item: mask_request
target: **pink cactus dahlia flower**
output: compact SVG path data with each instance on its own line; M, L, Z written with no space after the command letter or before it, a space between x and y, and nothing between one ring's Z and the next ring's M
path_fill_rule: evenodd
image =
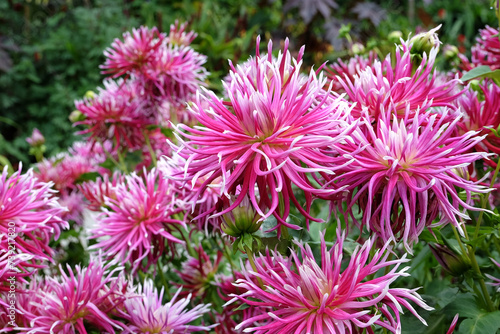
M171 216L182 211L173 206L174 190L169 183L157 170L154 169L144 175L144 179L133 173L125 177L125 183L117 185L114 190L115 198L106 198L105 203L108 208L103 208L103 215L99 222L99 226L93 231L94 238L99 238L98 243L90 248L95 249L102 249L105 256L114 257L123 264L131 261L133 272L143 265L141 263L143 259L148 258L147 267L155 263L165 250L165 244L184 243L172 235L173 231L185 226L183 221L176 219Z
M235 285L246 292L239 295L233 295L235 300L239 300L251 306L266 308L268 312L251 317L238 324L235 329L245 328L245 332L268 334L289 333L303 334L308 333L322 334L349 333L365 328L368 333L373 333L373 326L381 326L396 334L401 330L400 315L403 305L421 321L425 323L408 301L412 301L417 305L427 310L431 310L414 290L404 289L391 289L390 286L398 277L407 276L407 267L398 271L400 264L409 261L404 257L396 260L388 261L388 243L370 259L370 250L374 243L369 239L361 248L357 248L352 255L347 267L342 271L343 248L344 236L341 235L331 249L327 250L324 239L321 240L321 264L317 263L310 247L299 244L300 256L293 249L291 255L293 265L275 251L272 257L261 257L256 264L257 272L249 270L244 271L245 278L237 281ZM396 265L384 275L371 279L367 278L381 269L392 265ZM264 287L255 282L255 276L261 279Z
M337 78L346 78L352 82L354 82L356 74L358 76L360 72L368 67L371 67L376 59L378 59L376 53L371 51L368 56L368 58L363 57L359 55L352 56L346 63L339 58L336 63L334 63L326 68L327 74L329 79L333 84L332 89L337 92L343 92L344 90L342 85Z
M187 22L180 24L176 19L175 23L170 25L170 31L167 38L166 37L167 42L173 44L189 46L198 35L193 31L186 32Z
M78 190L82 193L85 198L89 203L87 206L89 209L96 212L101 210L101 207L105 205L105 199L108 198L112 199L116 199L116 195L115 190L118 185L124 183L125 177L118 172L115 172L111 178L105 173L102 178L99 178L95 181L88 181L77 185Z
M75 142L68 151L57 155L49 159L45 159L36 165L38 171L34 173L36 177L44 182L52 182L55 189L62 193L66 194L72 191L76 188L76 182L83 174L87 173L96 172L102 175L110 171L98 165L106 160L105 149L110 149L111 145L106 145L102 146L98 143L84 142Z
M197 229L203 232L207 235L219 230L218 225L217 218L209 218L207 213L216 205L221 194L220 187L220 178L215 179L208 185L203 185L208 176L198 178L194 183L188 185L183 180L183 169L186 164L186 159L174 152L171 157L163 156L159 163L158 167L164 176L170 179L170 180L179 191L176 200L178 206L184 208L187 214L186 218L196 224ZM202 187L206 187L201 196L197 197L198 190Z
M29 308L21 310L30 326L26 328L22 328L23 332L31 334L38 333L70 334L87 333L85 324L89 324L108 333L115 333L114 328L121 328L120 323L110 317L117 307L122 306L128 287L122 276L113 277L114 273L123 268L117 268L109 272L109 265L105 265L99 260L92 260L88 266L83 268L76 266L76 276L73 272L73 268L68 266L69 277L60 266L61 277L47 277L44 282L35 282L29 292L30 296Z
M155 97L160 100L166 99L176 105L182 105L192 97L199 87L204 85L204 80L208 74L203 65L206 61L206 56L202 55L195 51L189 46L168 43L158 51L158 55L144 70L144 75L137 76L148 95Z
M182 271L176 271L182 282L179 286L186 290L180 293L180 297L184 297L189 293L187 291L195 297L199 295L203 299L209 290L213 287L215 287L214 282L215 275L218 270L219 264L222 259L222 252L218 250L216 258L213 261L205 251L201 245L195 249L198 255L197 258L189 256L187 260L182 265Z
M297 229L298 227L285 221L290 209L291 200L308 219L314 219L307 214L313 195L327 197L336 193L339 189L323 189L321 175L331 174L339 167L338 160L331 151L331 146L344 139L356 124L348 124L349 116L347 105L339 99L334 100L330 92L322 89L326 82L320 74L319 79L312 70L308 78L300 75L301 60L304 49L300 51L297 59L292 59L286 40L284 52L275 59L271 57L272 43L269 43L267 57L260 57L258 49L258 38L256 56L249 67L238 67L231 72L230 84L225 86L229 101L221 101L213 92L207 91L198 94L192 108L201 126L192 128L181 124L177 126L179 137L180 147L174 148L186 161L184 177L193 184L205 176L204 185L197 190L196 197L201 197L207 186L218 178L222 179L220 192L228 198L240 190L233 204L215 216L220 216L238 206L248 193L252 204L264 219L273 214L281 224ZM306 209L302 208L293 193L292 184L301 189L306 196Z
M75 102L75 106L86 118L81 121L75 122L75 125L85 125L89 127L78 134L90 134L93 142L104 142L108 140L113 140L116 144L115 150L121 146L133 150L141 148L144 144L144 137L143 132L148 125L155 124L155 117L151 110L146 107L146 100L138 97L139 91L136 81L132 80L124 81L120 79L117 81L108 80L104 81L104 89L99 88L99 93L91 98L87 98Z
M104 70L102 74L110 74L115 78L127 73L139 70L157 56L157 52L166 36L158 31L156 27L150 29L146 27L142 26L138 29L133 29L131 33L126 31L123 35L123 41L117 38L111 45L111 47L105 50L104 54L107 58L105 64L100 67Z
M477 38L477 44L472 47L472 63L477 66L481 65L485 65L490 66L491 70L500 69L500 42L498 38L499 30L488 26L484 27L486 28L480 30L480 37Z
M476 146L476 150L483 151L492 152L500 154L500 139L493 134L491 130L497 130L500 126L500 87L491 82L487 82L480 86L484 100L480 101L477 93L470 88L461 96L457 100L457 104L465 114L464 120L460 125L464 131L478 131L487 137L483 141Z
M37 259L50 259L52 251L48 244L52 238L58 239L61 228L69 228L68 223L61 218L67 208L61 207L54 196L55 191L51 189L51 183L40 182L34 175L32 169L28 170L25 174L21 174L21 168L8 178L8 170L6 165L0 177L0 242L3 248L7 249L8 242L13 241L16 253L30 255Z
M366 136L361 130L352 134L355 143L346 142L339 150L345 155L355 154L355 161L345 168L345 172L337 177L336 181L341 185L350 185L347 200L348 208L352 208L356 203L363 212L362 223L371 231L377 234L385 241L392 239L403 241L408 251L411 251L411 245L426 227L451 223L463 234L461 219L470 219L461 209L479 210L472 205L472 192L484 193L490 191L484 187L467 180L463 168L477 160L488 157L484 152L468 152L484 138L477 136L477 132L470 131L462 135L457 135L457 125L462 115L457 115L452 123L444 123L448 110L443 111L443 117L427 112L422 114L416 113L413 118L408 107L404 119L398 120L395 115L389 112L374 125L365 120ZM464 189L467 199L460 199L457 189ZM436 225L432 225L434 220L440 212L441 219ZM361 152L357 151L360 146L365 148ZM391 114L395 120L390 122Z
M159 294L152 281L146 281L142 288L139 286L139 297L134 297L128 298L125 302L125 312L121 310L122 317L127 320L127 326L123 333L126 334L147 334L160 333L158 334L191 333L197 331L208 331L215 326L192 325L188 324L199 318L210 310L210 305L199 304L190 310L187 310L191 296L177 300L180 291L179 289L170 301L164 305L162 302L163 298L163 287Z
M372 66L368 66L352 79L346 75L342 78L338 78L351 102L357 102L352 111L355 117L363 117L363 108L367 108L371 117L377 119L383 111L392 106L399 117L404 117L408 104L412 111L437 106L443 106L455 108L452 103L461 92L457 87L461 83L457 78L444 82L436 81L437 72L433 69L438 49L434 46L428 54L423 54L421 63L418 67L414 64L412 56L412 45L409 40L399 45L395 54L396 62L393 68L390 54L381 62L375 60Z

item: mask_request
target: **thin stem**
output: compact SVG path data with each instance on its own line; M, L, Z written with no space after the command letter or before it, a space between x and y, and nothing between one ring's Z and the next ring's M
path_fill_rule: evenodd
M128 173L128 169L125 163L124 158L119 149L118 148L117 153L118 159L120 168L123 172Z
M471 247L469 247L471 251L470 256L471 263L474 270L478 273L481 278L479 279L478 279L484 299L489 311L494 311L495 309L492 302L489 294L484 280L475 256L474 249Z
M255 273L259 273L258 272L256 265L254 261L254 255L253 253L248 246L245 245L245 251L247 254L251 266ZM264 288L264 285L260 277L257 276L257 279L259 284L261 288Z
M484 210L486 207L490 193L482 195L481 209L484 209L479 212L479 213L478 219L477 220L475 229L474 234L474 240L478 237L479 233L480 225L481 225L484 212ZM494 173L492 179L491 179L489 188L492 188L497 177L500 169L500 159L497 163L497 165Z
M456 228L453 224L451 224L453 232L462 252L462 254L467 255L468 253L460 237Z
M156 154L153 148L152 147L149 137L145 131L142 131L143 133L144 138L150 154L153 165L156 169L157 165L157 159Z
M164 276L164 274L162 268L161 262L162 261L158 260L157 265L158 271L160 276L160 280L163 286L169 300L171 300L172 297L170 293L168 284Z
M180 233L186 244L186 247L189 255L193 257L197 257L197 253L196 252L193 248L190 242L189 236L185 236L183 230L182 232L182 228L180 228L178 229Z
M235 275L236 269L234 263L232 259L230 251L226 243L221 236L221 241L223 244L223 246L224 252L229 262L232 273L233 279L236 280L236 273Z
M480 278L478 280L481 289L481 293L487 307L490 311L494 311L494 307L489 294L482 274L475 255L475 252L477 245L472 246L468 245L467 249L469 249L467 253L471 262L473 270L477 273ZM479 213L474 232L473 241L477 239L482 222L484 211L488 202L489 194L485 194L482 198L481 205L481 209L482 209ZM497 164L496 168L490 183L490 188L492 187L498 175L500 167L500 160ZM460 238L459 238L457 233L455 233L457 240L462 247ZM466 229L464 228L466 239L469 240ZM477 295L481 295L475 290Z
M111 154L105 147L102 141L98 140L98 141L102 148L105 153L106 157L112 161L115 166L121 169L122 169L120 164Z

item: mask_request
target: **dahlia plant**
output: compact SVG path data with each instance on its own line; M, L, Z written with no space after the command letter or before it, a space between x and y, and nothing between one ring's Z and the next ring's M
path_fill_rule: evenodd
M339 334L350 333L496 333L500 328L500 279L499 186L499 83L496 77L498 30L489 27L482 31L470 62L446 74L439 69L440 43L436 28L399 41L389 54L378 54L368 45L355 44L360 54L330 66L306 64L306 47L295 48L294 41L269 42L264 54L257 36L255 54L238 65L232 58L220 92L215 91L204 66L207 57L196 51L196 33L177 21L165 32L144 26L125 33L104 51L103 86L75 103L77 109L70 117L83 139L54 157L44 157L44 136L37 130L27 140L38 163L26 172L5 167L0 180L0 332L41 333L166 333L170 334L201 333L232 334L249 333ZM476 74L480 65L491 66L486 78Z
M323 176L332 174L346 162L336 156L334 145L346 139L355 126L346 103L339 98L335 99L329 90L324 90L325 81L322 74L318 76L312 69L308 77L300 74L304 49L300 50L297 59L292 58L286 40L284 49L274 60L271 54L272 42L268 44L268 56L260 56L258 38L256 56L244 67L232 67L230 82L223 84L229 101L220 100L212 91L200 90L190 108L201 126L191 128L181 123L177 127L179 145L173 147L186 161L184 168L184 180L193 184L201 177L205 177L203 184L196 192L195 197L200 197L210 183L221 177L221 193L225 196L236 195L235 201L213 216L219 216L231 211L238 206L246 195L263 220L272 215L278 220L280 226L295 229L300 228L286 220L290 212L292 202L307 219L318 220L308 214L313 196L330 197L343 189L326 188ZM304 209L298 201L294 193L294 186L303 191L306 201ZM215 212L214 206L208 212Z

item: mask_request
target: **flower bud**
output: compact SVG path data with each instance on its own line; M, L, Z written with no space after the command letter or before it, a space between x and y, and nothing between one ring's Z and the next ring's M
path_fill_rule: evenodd
M84 120L85 119L85 115L81 112L79 110L75 110L69 115L68 119L69 117L70 122L74 123L80 121Z
M360 43L354 43L351 47L351 52L355 55L359 55L364 53L365 49L364 45Z
M222 220L221 227L222 231L229 235L237 238L245 234L252 234L256 232L260 229L262 222L258 222L260 217L253 208L251 202L246 195L242 202L235 208L231 212L227 213L222 216Z
M25 139L32 147L38 147L42 146L45 142L45 139L41 132L36 128L34 128L31 136Z
M90 90L86 92L84 96L84 98L90 99L94 99L96 95L95 92L94 92Z
M436 259L443 268L443 269L449 273L453 276L460 276L471 268L471 264L469 259L467 256L457 252L446 246L438 244L429 244L431 250Z
M388 38L389 42L395 43L399 43L403 35L401 31L393 31L389 33Z
M436 27L427 32L417 34L412 38L410 40L411 45L412 43L411 54L417 54L421 55L425 52L427 54L434 48L439 48L440 42L436 32L441 26Z
M459 51L457 47L453 45L447 44L443 47L443 51L445 59L449 61L455 60L458 56L459 55Z

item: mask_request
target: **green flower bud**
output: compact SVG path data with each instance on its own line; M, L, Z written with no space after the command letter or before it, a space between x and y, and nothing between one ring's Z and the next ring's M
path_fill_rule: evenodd
M258 221L260 217L254 209L248 197L245 197L238 207L237 207L230 212L222 215L222 219L221 228L223 232L231 236L238 238L246 234L251 235L259 230L261 225L262 225L262 221Z
M467 256L453 250L449 247L443 245L437 244L429 244L431 250L436 259L443 268L447 272L456 277L461 275L468 271L472 267L469 259Z
M351 52L355 55L363 54L365 50L365 48L363 44L359 43L354 43L351 47Z
M421 55L425 52L427 54L434 48L439 48L440 42L436 32L440 27L439 25L437 28L432 29L428 32L420 33L416 35L410 39L410 43L412 44L411 53Z
M456 46L447 44L447 45L444 46L443 49L444 56L446 60L451 61L457 58L459 51L457 47Z
M94 99L96 95L94 92L89 90L89 91L86 92L84 96L84 98L90 99Z
M403 35L401 31L393 31L388 34L388 41L394 43L399 43Z
M74 110L69 116L68 119L69 117L70 122L74 123L80 121L85 120L85 115L78 110Z

